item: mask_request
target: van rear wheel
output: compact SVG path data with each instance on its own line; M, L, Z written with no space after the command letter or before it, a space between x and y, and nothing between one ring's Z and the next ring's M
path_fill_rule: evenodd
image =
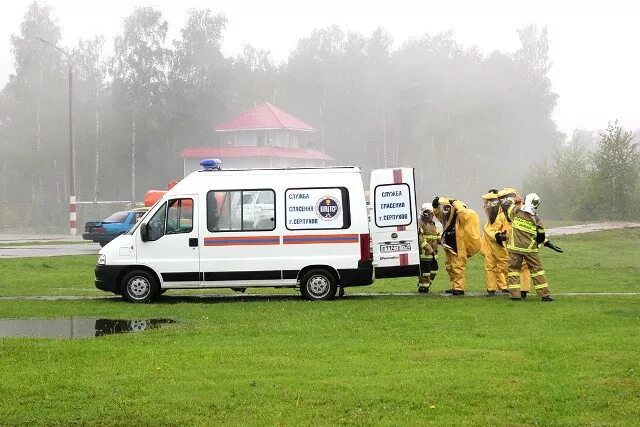
M133 270L124 276L121 282L121 293L124 299L129 302L142 303L150 302L154 298L159 295L160 291L157 281L153 275L146 271L142 270Z
M308 300L329 300L335 297L337 290L337 281L333 274L326 270L322 269L315 269L305 273L301 280L300 291L303 297Z

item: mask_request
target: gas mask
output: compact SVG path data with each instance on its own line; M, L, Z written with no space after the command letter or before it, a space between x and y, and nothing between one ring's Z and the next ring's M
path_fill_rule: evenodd
M500 203L498 199L490 199L492 200L487 200L485 204L485 210L490 223L493 224L495 221L498 215L500 208Z

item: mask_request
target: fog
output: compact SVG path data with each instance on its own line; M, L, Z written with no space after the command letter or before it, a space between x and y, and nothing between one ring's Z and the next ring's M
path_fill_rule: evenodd
M573 123L589 130L561 129L554 115L560 98L553 81L552 39L546 27L533 21L512 29L513 49L487 51L466 38L463 44L453 31L422 29L412 36L380 26L363 32L340 20L306 28L296 24L285 30L274 22L273 32L288 33L296 29L292 45L225 48L226 31L237 24L219 10L202 7L182 10L186 17L182 23L170 22L159 7L140 6L127 12L113 35L80 34L80 41L64 45L65 20L59 19L55 9L41 2L24 5L17 30L4 42L11 50L13 65L0 96L0 230L64 230L68 225L69 178L68 67L73 67L73 126L76 195L83 204L78 217L80 230L84 221L101 219L113 210L141 202L148 189L165 189L168 182L183 177L184 165L180 153L189 147L224 147L238 145L227 133L214 132L215 126L267 101L318 129L297 142L295 148L319 151L335 159L323 165L358 165L366 177L373 168L405 166L415 167L419 204L439 195L460 199L479 210L481 195L491 188L513 187L538 192L537 173L546 173L545 192L554 193L551 167L544 161L558 158L558 152L577 145L576 135L591 135L580 150L598 152L597 131L619 117L621 110L601 101L605 121ZM584 103L599 103L588 94L599 94L619 74L612 70L584 89ZM639 93L631 93L622 116L630 117ZM635 184L623 190L636 195L638 174L632 166L627 173ZM585 156L582 172L590 173L601 167ZM575 215L590 216L593 209L588 206ZM122 201L96 207L91 201ZM266 138L265 145L277 145L274 139ZM233 20L243 20L242 14L234 13ZM115 1L113 8L127 8Z

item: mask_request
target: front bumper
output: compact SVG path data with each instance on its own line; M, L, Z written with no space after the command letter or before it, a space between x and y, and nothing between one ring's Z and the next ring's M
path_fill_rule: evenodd
M120 293L119 287L118 278L125 266L111 265L96 265L94 272L95 272L95 285L98 289L118 294Z
M340 280L339 282L341 287L364 286L371 285L374 280L374 270L372 260L368 260L364 261L360 260L356 269L339 269L338 272L340 276Z

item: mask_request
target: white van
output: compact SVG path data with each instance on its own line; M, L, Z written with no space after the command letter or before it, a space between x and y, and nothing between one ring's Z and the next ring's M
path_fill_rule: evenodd
M372 194L376 194L375 233L383 242L370 241L370 233L360 168L353 167L278 169L223 170L213 161L202 161L203 170L191 173L165 194L129 232L116 238L101 250L95 272L97 288L119 294L130 302L145 302L170 289L273 287L299 287L302 297L312 300L331 299L345 287L370 285L375 278L371 250L379 251L385 277L416 274L419 265L413 169L403 169L406 180L401 182L402 173L385 170L372 174ZM406 203L403 207L394 203Z

